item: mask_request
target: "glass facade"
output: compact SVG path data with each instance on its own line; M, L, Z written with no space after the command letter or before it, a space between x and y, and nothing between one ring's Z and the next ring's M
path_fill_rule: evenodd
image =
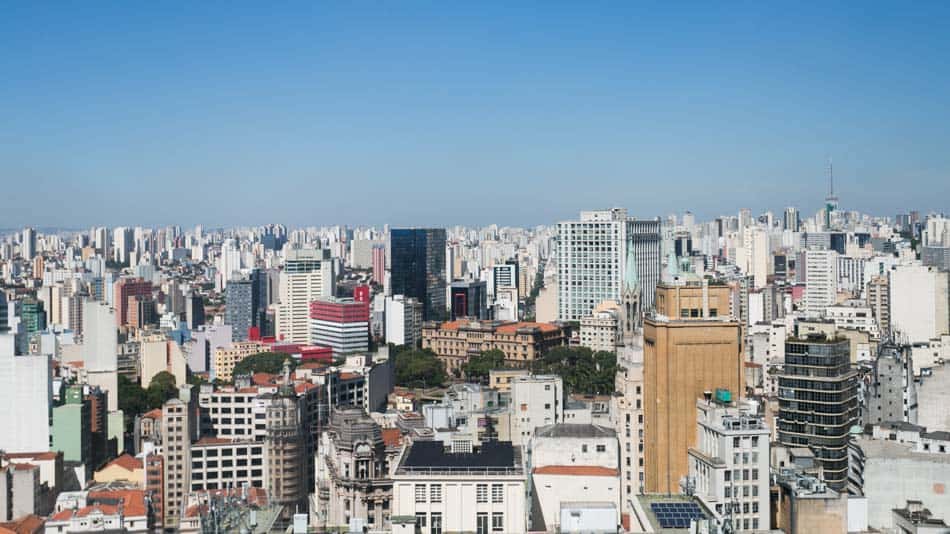
M391 286L393 295L403 295L418 299L423 305L423 320L444 320L446 313L446 229L436 228L413 228L411 229L393 229L390 233L391 261Z
M851 366L849 341L841 339L830 341L816 339L807 341L793 339L786 342L784 367L779 377L779 405L778 438L783 445L794 447L809 446L823 466L826 484L837 490L843 490L847 484L848 464L847 446L850 429L858 419L857 376Z

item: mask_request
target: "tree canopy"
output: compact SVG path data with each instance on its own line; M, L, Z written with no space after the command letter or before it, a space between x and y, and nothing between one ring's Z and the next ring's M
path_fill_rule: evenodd
M236 364L232 372L232 377L240 375L252 374L260 372L272 374L281 374L283 371L283 365L286 360L290 360L291 370L295 369L296 363L291 357L284 353L274 352L263 352L248 356Z
M561 346L548 350L541 359L535 361L532 368L535 373L552 374L561 376L566 390L572 393L593 394L611 394L615 389L616 356L613 352L599 351L595 353L588 348L582 347Z
M127 427L135 417L155 408L161 408L166 401L177 396L178 392L175 376L165 370L153 376L147 388L143 388L137 383L120 374L117 379L118 387L118 399L119 409L123 412Z
M489 372L494 369L501 369L505 368L505 353L499 349L490 349L470 358L462 367L467 379L473 381L486 382L489 376Z
M396 385L407 387L425 387L440 386L446 382L446 374L444 365L430 349L411 349L398 352L390 357L395 357L395 377Z

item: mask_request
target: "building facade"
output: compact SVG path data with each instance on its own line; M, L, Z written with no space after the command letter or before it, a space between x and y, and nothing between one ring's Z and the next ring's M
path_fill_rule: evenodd
M497 349L505 353L505 362L508 367L528 367L532 361L539 358L549 349L566 344L567 336L565 329L555 324L547 323L484 321L460 320L446 323L425 323L422 329L422 348L429 348L445 363L447 371L461 370L463 365L472 357L488 350Z
M411 228L409 229L391 229L390 234L390 294L416 298L423 306L423 319L427 321L434 320L442 320L446 315L446 234L443 228Z

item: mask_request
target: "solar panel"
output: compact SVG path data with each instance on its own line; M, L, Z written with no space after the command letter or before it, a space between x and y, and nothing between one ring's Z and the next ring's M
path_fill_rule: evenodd
M651 503L651 508L659 523L661 528L669 528L684 529L689 527L691 520L695 520L706 519L705 515L697 504L692 502L659 502L655 503Z

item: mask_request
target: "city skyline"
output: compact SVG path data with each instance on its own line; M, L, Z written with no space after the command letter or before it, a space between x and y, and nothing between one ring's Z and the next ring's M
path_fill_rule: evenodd
M693 203L697 216L707 218L739 206L799 206L805 213L818 209L826 192L826 160L835 158L836 189L846 207L884 215L893 204L946 212L950 163L943 146L950 114L941 101L950 88L950 72L938 59L950 51L948 33L937 31L950 8L936 3L915 5L913 12L882 5L784 8L780 6L602 6L599 10L567 6L403 6L396 8L290 5L275 9L236 4L224 12L215 6L82 8L12 5L0 25L0 64L8 78L0 92L0 169L10 201L0 218L0 227L197 223L235 226L279 220L295 226L327 223L415 225L473 224L488 221L520 226L557 222L583 206L625 206L633 213L666 214ZM69 201L37 202L32 196L37 190L56 192Z

